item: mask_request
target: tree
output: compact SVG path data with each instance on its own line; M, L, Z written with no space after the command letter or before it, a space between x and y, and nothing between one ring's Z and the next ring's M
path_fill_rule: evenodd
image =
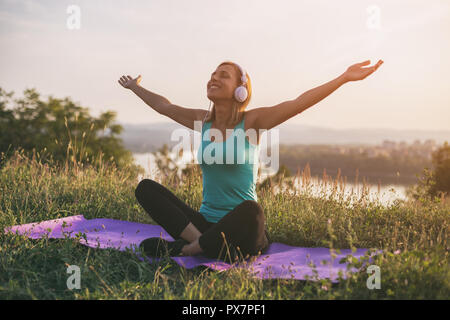
M429 192L431 196L438 196L441 192L447 194L445 195L450 195L450 147L446 141L443 146L436 150L432 155L432 160L434 169L433 176L434 184L431 185Z
M0 152L7 152L9 147L9 143L13 138L13 134L11 130L13 126L14 116L13 111L5 109L6 107L12 97L13 93L8 93L2 90L0 86Z
M13 150L21 148L27 153L35 151L44 154L58 162L70 161L84 163L89 162L93 163L94 159L103 159L114 163L119 167L132 164L133 160L131 152L124 148L123 143L119 136L123 128L114 122L117 113L110 111L103 112L97 119L90 115L88 108L84 108L73 102L70 98L58 99L51 96L45 102L41 99L39 93L34 89L25 89L23 99L13 99L13 92L8 93L0 87L0 153L11 154Z
M408 190L408 194L414 198L417 199L427 196L432 198L442 196L440 195L447 196L450 194L450 147L447 141L445 141L444 145L432 153L432 163L433 169L425 168L422 173L422 176L416 175L419 179L418 185L414 186Z

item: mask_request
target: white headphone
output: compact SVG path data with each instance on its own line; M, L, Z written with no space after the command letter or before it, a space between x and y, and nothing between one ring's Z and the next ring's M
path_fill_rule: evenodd
M235 89L234 93L234 97L237 101L241 103L245 101L246 100L248 96L248 92L246 87L247 81L246 72L239 64L235 63L234 63L239 69L241 73L241 85L240 85ZM210 100L210 105L207 113L206 113L202 123L203 123L206 117L209 113L211 105L211 101Z
M247 79L245 70L239 65L236 63L234 64L240 69L241 73L241 85L235 89L234 94L234 96L237 101L242 103L243 102L247 99L248 95L248 93L247 89L245 85L247 84Z

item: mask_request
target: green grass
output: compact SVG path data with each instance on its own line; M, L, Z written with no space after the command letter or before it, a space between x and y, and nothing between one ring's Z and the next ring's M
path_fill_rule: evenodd
M364 196L353 198L352 204L340 194L337 187L334 196L313 197L309 192L293 193L287 192L273 193L268 189L258 190L258 200L265 211L267 227L272 241L299 246L320 246L334 249L355 248L375 248L384 250L372 263L381 268L381 289L368 290L366 286L368 275L364 268L336 284L327 281L302 281L286 279L261 280L251 277L246 270L236 268L220 273L204 267L184 269L168 258L152 263L142 262L134 253L108 249L94 249L78 244L76 239L44 239L33 240L22 236L3 233L3 229L8 226L83 214L87 219L108 218L146 223L155 223L138 204L133 194L138 182L136 175L124 168L120 170L106 164L99 169L74 165L64 167L47 165L18 153L0 168L0 289L0 299L450 299L450 282L448 232L450 223L449 204L443 199L413 201L399 201L388 207L367 200ZM195 167L179 183L169 177L161 178L161 182L195 209L200 207L202 195L202 183L200 171ZM81 290L69 290L66 285L68 265L78 265L81 269ZM361 262L354 261L351 266L362 266ZM301 178L309 180L304 174Z

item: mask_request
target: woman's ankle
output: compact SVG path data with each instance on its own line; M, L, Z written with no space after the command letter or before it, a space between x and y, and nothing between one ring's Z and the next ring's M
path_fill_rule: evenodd
M203 251L200 246L197 238L196 240L189 244L185 245L182 249L183 256L184 255L190 256L199 254L203 252Z
M195 242L202 234L192 223L189 223L182 232L181 231L180 237L187 241L191 243Z

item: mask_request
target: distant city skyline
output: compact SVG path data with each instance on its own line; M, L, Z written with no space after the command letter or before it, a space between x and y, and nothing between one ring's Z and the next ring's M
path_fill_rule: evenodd
M210 1L143 1L121 2L98 1L2 0L0 4L0 41L2 45L2 58L0 62L0 87L7 91L15 91L15 97L21 97L25 88L36 88L45 100L48 95L59 98L69 97L96 115L107 110L117 111L119 123L158 123L172 120L155 112L130 91L123 89L117 82L121 75L142 76L142 86L167 98L173 103L190 108L208 108L209 102L206 95L206 84L212 72L222 61L231 60L241 64L248 72L252 81L253 95L249 109L277 104L297 97L308 90L334 79L355 63L370 59L373 66L380 58L385 62L373 75L362 81L347 83L319 103L287 121L287 124L323 127L336 129L379 128L433 130L448 130L450 115L450 36L450 2L444 0L418 1L405 0L393 1L272 1L263 0L214 2ZM69 29L70 19L77 12L69 9L72 5L79 9L79 29Z

